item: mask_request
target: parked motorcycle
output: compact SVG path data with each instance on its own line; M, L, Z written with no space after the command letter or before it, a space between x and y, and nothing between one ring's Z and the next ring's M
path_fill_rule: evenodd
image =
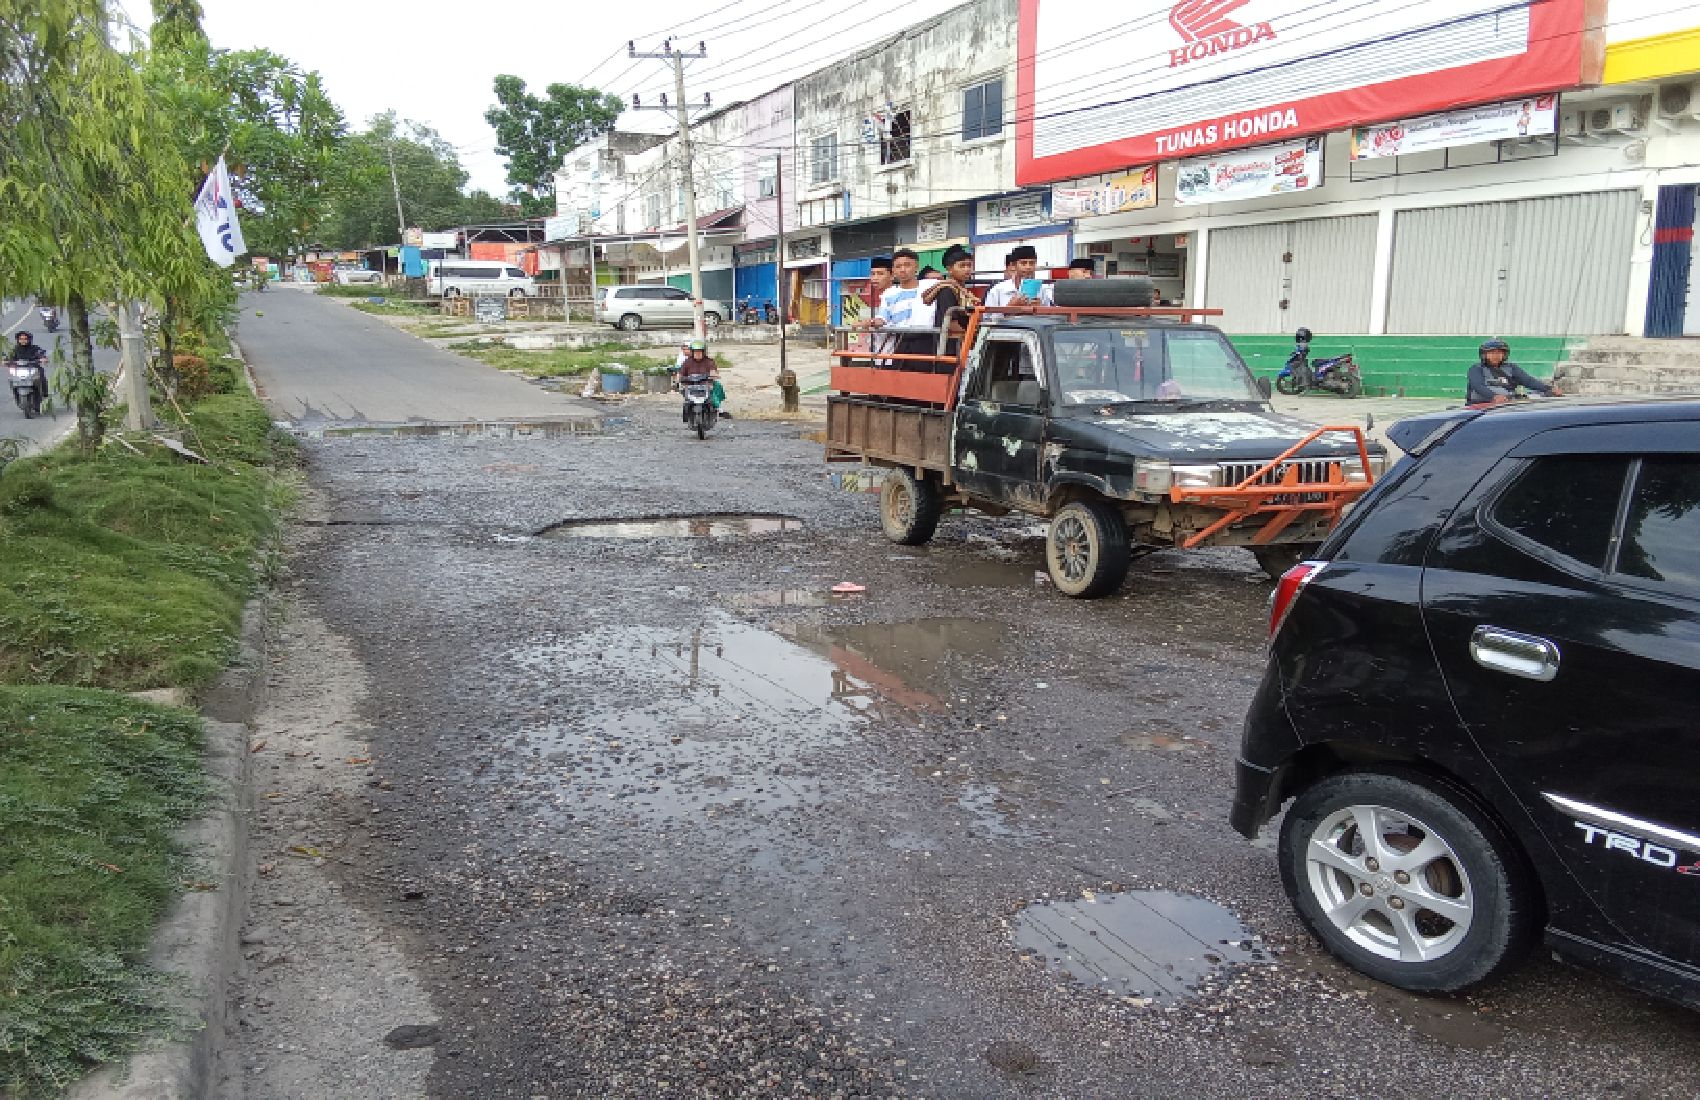
M775 325L780 323L780 318L779 313L774 303L771 300L764 303L763 310L763 316L764 322L771 325Z
M40 307L38 311L45 327L48 332L56 332L59 327L59 318L55 306Z
M779 314L772 300L766 302L758 309L751 298L745 297L739 309L739 319L741 324L750 325L765 323L770 324L779 324Z
M695 430L700 440L715 426L718 414L712 400L712 379L684 381L681 387L685 402L684 420L687 425Z
M1363 391L1361 373L1353 356L1349 354L1312 361L1308 352L1312 334L1309 329L1301 328L1296 333L1296 345L1275 380L1275 388L1284 395L1297 395L1312 390L1338 393L1348 397L1358 397Z
M8 360L6 364L9 384L17 404L28 420L40 416L48 391L45 367L41 359L23 361Z

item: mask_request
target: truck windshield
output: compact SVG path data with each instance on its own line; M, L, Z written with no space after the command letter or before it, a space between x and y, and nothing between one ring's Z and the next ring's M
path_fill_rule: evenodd
M1261 396L1225 336L1209 330L1080 327L1056 330L1053 335L1055 362L1063 405L1102 405L1145 402L1260 401Z

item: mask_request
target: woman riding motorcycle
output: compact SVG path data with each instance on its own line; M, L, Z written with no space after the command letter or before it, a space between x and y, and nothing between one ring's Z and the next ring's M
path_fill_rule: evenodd
M720 416L730 419L730 415L720 410L726 393L719 379L717 362L707 353L706 343L698 338L688 342L686 357L680 362L678 380L681 387L696 381L708 381L712 383L710 401ZM685 422L690 423L691 406L687 400L684 404L682 415Z

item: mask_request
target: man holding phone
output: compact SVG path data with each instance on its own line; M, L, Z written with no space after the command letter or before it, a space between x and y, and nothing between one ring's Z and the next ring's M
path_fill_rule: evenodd
M1035 277L1038 257L1035 246L1019 245L1009 253L1008 259L1014 266L1014 274L993 286L987 295L986 306L1015 306L1036 304L1053 305L1050 289Z

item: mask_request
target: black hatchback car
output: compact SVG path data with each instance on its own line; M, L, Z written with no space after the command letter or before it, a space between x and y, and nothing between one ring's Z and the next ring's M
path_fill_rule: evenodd
M1283 575L1271 599L1270 658L1243 733L1232 825L1253 838L1291 799L1277 846L1284 885L1301 918L1335 955L1374 978L1417 992L1458 991L1499 974L1541 935L1552 949L1691 1007L1700 1007L1700 401L1580 402L1564 400L1442 412L1399 421L1388 434L1407 455L1365 497L1314 556Z

